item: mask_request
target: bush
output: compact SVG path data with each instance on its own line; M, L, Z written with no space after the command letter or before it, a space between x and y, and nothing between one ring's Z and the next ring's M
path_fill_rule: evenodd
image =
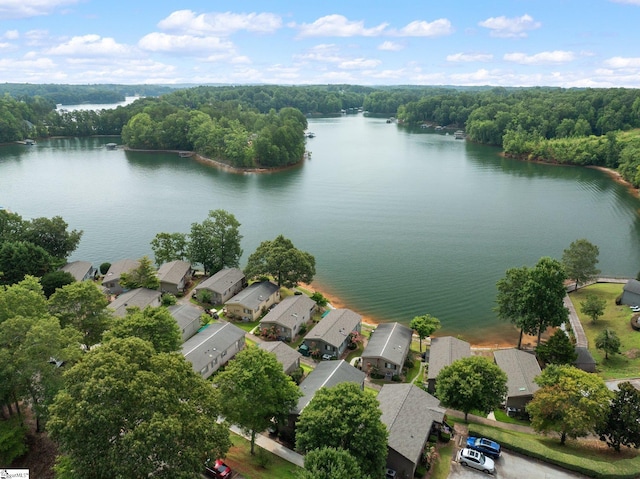
M167 307L173 305L177 304L177 299L175 295L168 293L166 293L162 295L161 300L163 306Z
M100 265L99 270L102 275L105 275L108 271L111 266L111 263L107 262L105 262Z
M7 465L11 464L13 460L21 456L27 452L26 439L26 426L22 425L19 417L14 417L9 420L0 420L0 464Z
M307 327L306 323L303 323L300 327L299 333L298 334L302 336L303 335L307 332Z
M392 381L396 382L400 382L401 380L400 376L396 374L395 373L392 377Z

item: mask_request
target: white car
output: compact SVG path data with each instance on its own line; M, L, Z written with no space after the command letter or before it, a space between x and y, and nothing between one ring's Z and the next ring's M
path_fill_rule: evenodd
M477 451L467 448L459 450L458 456L458 460L461 465L471 467L488 474L495 474L495 465L494 461L483 454Z

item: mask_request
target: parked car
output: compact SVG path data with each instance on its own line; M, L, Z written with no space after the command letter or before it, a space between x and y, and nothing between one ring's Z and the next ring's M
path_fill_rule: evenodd
M322 358L323 361L328 360L332 360L333 358L334 357L329 354L324 354L323 353Z
M485 456L484 454L469 448L464 448L459 451L458 456L458 460L461 465L471 467L488 474L495 474L495 464L493 460Z
M467 440L467 448L473 449L486 455L494 459L498 459L501 452L501 448L500 444L485 438L481 438L470 436Z
M230 479L232 475L232 471L230 467L224 463L221 459L216 459L214 462L209 459L205 462L205 476L216 479Z

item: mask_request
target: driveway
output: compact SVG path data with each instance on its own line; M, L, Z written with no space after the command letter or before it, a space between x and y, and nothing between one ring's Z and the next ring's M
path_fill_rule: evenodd
M500 458L496 462L496 473L494 477L502 479L580 479L587 478L587 476L569 472L555 467L540 461L513 453L503 451ZM479 471L465 467L454 461L452 465L448 479L479 479L491 477Z

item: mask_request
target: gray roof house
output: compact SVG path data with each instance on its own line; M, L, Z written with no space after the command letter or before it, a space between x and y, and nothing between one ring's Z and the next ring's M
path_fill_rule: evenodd
M198 284L193 291L196 294L203 289L212 293L211 304L223 304L246 287L247 283L244 273L240 269L234 268L227 268L219 271L212 276Z
M575 349L577 356L574 366L586 372L596 373L596 362L592 355L586 347L576 347Z
M137 307L142 310L149 306L154 307L159 307L161 304L161 293L158 291L145 288L137 288L121 294L107 306L114 311L115 316L122 317L126 316L128 308Z
M300 327L310 321L313 314L316 308L316 304L312 299L305 295L296 295L287 297L278 304L261 319L260 324L261 329L266 329L275 328L277 337L289 340L294 339L299 333Z
M409 384L384 384L377 397L382 412L381 419L382 423L386 426L388 434L388 445L387 468L395 470L398 478L413 477L424 448L433 429L437 429L443 423L446 410L439 405L439 400L415 385Z
M176 260L161 265L157 272L157 276L160 282L160 291L173 294L175 295L184 293L187 286L193 275L193 270L190 263L184 261Z
M371 335L367 344L362 354L362 367L365 372L369 372L373 370L377 370L379 374L383 374L387 380L391 380L394 375L400 375L409 351L412 339L413 331L409 328L398 323L380 323Z
M68 263L61 267L60 270L70 273L74 278L77 281L91 280L94 279L97 273L97 269L90 262L86 261L74 261L69 263Z
M508 390L505 402L508 412L510 409L519 410L523 409L540 387L534 381L535 377L541 374L541 369L534 354L524 351L515 349L494 350L494 357L495 363L507 374L507 384Z
M318 364L314 370L303 380L299 386L303 396L299 398L298 403L292 412L298 416L313 398L315 394L319 389L324 387L328 388L344 382L354 382L364 389L365 374L361 371L352 366L344 360L336 361L324 361Z
M623 304L632 306L636 305L640 305L640 281L635 279L631 279L624 285L621 300L622 305Z
M211 324L185 342L182 347L182 353L187 360L192 363L194 371L206 379L231 359L240 351L245 347L245 331L230 323L226 322L220 322Z
M170 306L167 308L169 312L176 321L181 332L182 340L184 342L196 334L202 325L201 318L203 310L190 304L176 304Z
M432 394L435 390L436 378L442 369L457 360L471 356L471 345L467 342L447 335L446 337L432 338L430 347L428 373L427 377L428 391Z
M103 279L102 284L109 294L119 294L123 292L123 289L119 283L121 273L127 273L134 269L138 268L140 264L139 260L123 259L112 264Z
M289 375L291 374L300 367L300 359L302 354L285 343L281 341L272 341L270 342L261 342L258 346L263 349L274 354L279 362L282 364L284 373Z
M234 318L238 318L244 321L256 321L261 315L261 314L273 304L278 302L280 298L280 286L268 281L253 283L226 302L227 316Z
M317 350L322 355L327 354L335 358L339 358L347 348L349 341L349 336L352 331L361 332L361 316L358 314L348 309L331 309L315 326L305 337L303 342L309 349L312 353Z

